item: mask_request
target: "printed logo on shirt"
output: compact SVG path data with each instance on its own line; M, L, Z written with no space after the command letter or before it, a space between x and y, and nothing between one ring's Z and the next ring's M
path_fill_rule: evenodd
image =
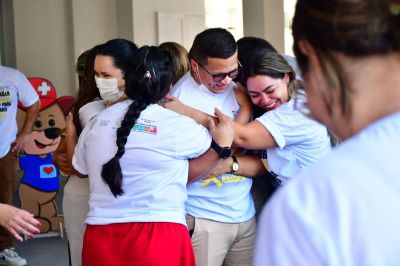
M99 123L99 127L107 127L108 125L111 121L109 120L101 120ZM112 129L119 128L119 126L117 127L112 127L114 128Z
M157 135L157 126L153 124L155 122L153 121L144 119L140 119L139 118L140 122L135 123L131 130L132 131L143 133L151 134L153 135ZM116 124L112 126L113 129L117 129L120 127L123 120L123 118L120 119L120 120L115 123ZM106 121L102 120L104 121L100 121L100 126L107 126L110 121Z
M215 184L218 188L222 188L223 184L226 183L238 183L243 181L247 178L246 177L238 175L230 174L224 174L220 180L221 175L220 177L210 176L209 175L206 179L205 178L201 184L201 187L206 187L211 184Z
M157 126L153 125L145 124L141 123L137 123L133 126L132 131L147 133L150 134L157 135Z
M157 126L154 124L156 123L155 121L146 119L140 118L133 127L132 130L133 131L150 134L155 135L157 135Z
M8 87L1 87L0 90L0 118L7 118L7 112L8 108L11 106L11 101L10 92L8 89Z
M213 176L211 176L207 177L201 184L201 187L205 187L209 185L210 183L214 183L218 188L222 188L222 183L218 178Z

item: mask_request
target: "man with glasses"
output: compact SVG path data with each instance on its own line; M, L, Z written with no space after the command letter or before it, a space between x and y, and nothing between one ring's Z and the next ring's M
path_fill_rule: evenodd
M232 172L216 176L210 176L200 180L189 180L188 188L188 198L186 205L188 230L192 235L192 242L196 258L196 265L202 266L221 265L251 265L256 229L254 204L250 191L253 179L237 175L239 164L231 155L230 147L219 147L214 141L211 147L215 149L221 158L227 158L232 164ZM231 80L237 77L240 67L237 57L237 47L234 37L227 30L219 28L214 28L203 31L197 35L189 52L191 70L177 82L173 89L172 94L185 104L213 116L216 107L232 119L236 117L240 109L234 90L236 84Z

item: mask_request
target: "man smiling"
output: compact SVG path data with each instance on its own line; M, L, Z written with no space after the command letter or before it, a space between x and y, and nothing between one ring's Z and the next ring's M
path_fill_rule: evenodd
M225 263L229 265L250 265L252 256L256 228L254 216L255 212L253 200L250 191L252 183L251 178L236 175L239 165L232 167L232 174L228 173L215 177L210 177L205 180L189 180L188 189L188 198L186 205L188 230L192 233L192 242L196 258L196 265L202 266L221 265ZM237 59L237 46L234 38L227 30L220 28L214 28L203 31L197 35L189 52L191 70L177 82L173 89L172 94L185 104L213 116L216 107L233 120L240 110L233 88L237 85L231 80L237 77L240 65ZM222 158L230 157L230 151L228 147L219 147L215 143L211 145Z

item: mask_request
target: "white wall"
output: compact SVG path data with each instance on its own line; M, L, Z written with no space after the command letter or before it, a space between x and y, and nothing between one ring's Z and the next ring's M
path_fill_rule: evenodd
M73 72L73 53L71 45L72 36L71 31L69 26L71 23L68 11L70 7L67 1L59 0L37 0L33 1L27 0L15 0L14 5L15 47L16 57L16 67L28 76L44 77L50 80L58 91L59 95L70 94L74 87Z
M249 1L243 0L243 4L244 36L252 36L264 38L270 42L278 51L282 53L285 51L284 22L284 0L255 0Z
M237 40L243 37L243 9L242 0L205 0L205 4L206 18L205 24L207 28L220 27L224 28L231 32L234 37Z
M151 45L158 45L157 12L182 15L182 33L185 37L183 42L188 50L196 33L200 32L205 26L205 4L203 0L87 0L13 0L11 5L3 5L3 11L14 12L3 17L3 24L9 27L4 33L15 38L11 38L4 41L5 53L9 58L5 61L10 66L16 67L29 76L39 76L47 78L53 82L60 95L74 95L77 87L77 81L74 69L74 63L81 52L107 40L118 37L125 38L133 41L139 46L146 44ZM282 0L257 0L247 1L243 0L244 24L244 34L266 38L280 51L284 50L283 35L284 21ZM15 47L10 47L13 43L12 39L15 39ZM0 0L4 4L6 0Z
M76 60L79 55L84 51L98 44L117 37L117 8L116 1L104 0L71 0L72 4L72 25L68 25L72 28L73 35L74 59Z
M176 0L75 0L14 0L13 15L3 20L5 25L9 25L11 39L15 39L15 49L7 48L11 42L7 42L5 54L11 54L15 51L15 60L11 57L7 61L9 66L17 67L28 76L38 76L46 78L53 82L59 95L74 95L77 88L77 80L74 70L74 65L80 53L98 44L117 37L130 39L140 46L145 44L158 45L156 17L156 12L160 11L188 15L199 15L204 17L204 0L190 0L186 1ZM8 11L12 8L2 8Z
M147 44L152 45L158 45L157 26L157 17L156 15L157 11L168 13L174 13L186 15L199 15L204 17L205 15L204 0L188 0L184 1L180 0L133 0L133 12L134 40L139 46Z

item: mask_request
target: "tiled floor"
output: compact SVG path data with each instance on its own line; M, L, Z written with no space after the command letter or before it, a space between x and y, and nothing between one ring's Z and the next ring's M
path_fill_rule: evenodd
M20 256L25 258L27 261L29 266L69 266L68 251L68 246L66 237L63 239L59 237L47 237L45 238L34 238L22 243L15 243L15 247Z

